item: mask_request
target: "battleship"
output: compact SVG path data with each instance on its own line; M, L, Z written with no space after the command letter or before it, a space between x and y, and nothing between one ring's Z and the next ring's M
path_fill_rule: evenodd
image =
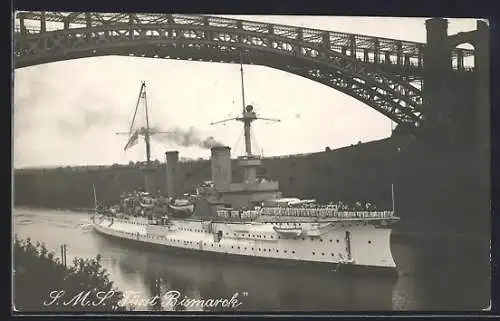
M234 120L242 122L245 142L245 154L236 159L244 172L242 181L233 182L232 175L230 147L218 144L211 147L211 180L200 183L192 193L184 193L179 176L179 151L166 151L166 166L167 188L166 195L158 195L154 182L154 173L150 165L150 140L152 135L169 133L154 131L149 127L146 94L146 84L142 83L131 127L128 133L119 133L129 135L125 150L136 144L142 134L146 145L146 162L144 168L145 190L122 194L119 204L112 206L100 206L94 186L95 211L92 217L92 225L97 232L106 236L165 251L169 250L184 255L190 254L208 259L221 258L235 261L240 259L258 262L270 262L293 266L304 265L326 268L331 271L364 271L389 272L397 275L397 268L391 252L391 233L393 224L399 221L394 211L394 195L391 209L380 210L370 203L349 205L336 201L321 204L312 199L301 199L293 197L283 197L278 182L257 175L257 170L262 164L262 156L252 153L251 138L251 122L261 119L278 122L279 120L258 117L252 105L245 105L243 66L240 62L242 98L241 116L211 123L216 124ZM132 131L140 100L144 100L146 126Z

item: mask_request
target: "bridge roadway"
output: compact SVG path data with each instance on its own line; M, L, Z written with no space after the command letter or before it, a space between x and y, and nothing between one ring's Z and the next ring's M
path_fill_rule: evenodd
M349 95L373 108L399 124L415 129L421 127L424 118L422 86L425 44L413 42L329 31L200 15L97 13L20 12L16 14L14 41L15 67L19 68L48 62L103 55L120 55L206 61L237 62L242 57L244 63L253 63L283 70L321 83ZM459 60L457 72L464 72L463 58L472 55L473 51L455 48L451 56Z

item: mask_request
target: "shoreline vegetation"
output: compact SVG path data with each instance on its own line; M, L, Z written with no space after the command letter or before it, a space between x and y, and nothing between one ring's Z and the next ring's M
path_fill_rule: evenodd
M39 242L33 244L30 238L21 239L16 235L14 240L13 265L13 291L13 307L16 312L79 311L93 312L104 311L131 311L133 307L124 307L120 305L124 294L115 287L108 274L101 264L101 255L89 259L75 258L72 265L66 264L64 255L60 258L56 257L54 253L48 251L44 244Z

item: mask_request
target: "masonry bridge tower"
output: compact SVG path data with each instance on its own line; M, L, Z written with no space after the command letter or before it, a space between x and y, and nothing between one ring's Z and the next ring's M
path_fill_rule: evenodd
M489 25L483 21L477 21L477 30L448 35L448 20L439 18L426 20L427 40L424 54L423 101L424 114L433 122L427 122L427 130L415 143L410 152L400 155L398 180L399 202L402 215L406 216L405 223L411 225L422 224L421 229L440 228L447 228L465 233L472 231L485 235L489 234L490 168L490 149L489 36ZM474 68L470 70L464 69L464 57L460 55L453 56L452 51L462 44L472 45L474 49L473 63Z
M446 140L448 144L453 142L462 145L476 146L481 142L488 141L489 115L489 28L486 22L477 20L477 30L448 35L448 20L440 18L434 18L426 21L427 35L427 43L424 54L424 75L423 79L424 105L426 115L440 123L447 135L433 135L433 141L439 136ZM455 70L464 71L464 58L460 53L452 58L452 50L463 44L468 44L474 47L473 65L474 69L469 72L454 72Z

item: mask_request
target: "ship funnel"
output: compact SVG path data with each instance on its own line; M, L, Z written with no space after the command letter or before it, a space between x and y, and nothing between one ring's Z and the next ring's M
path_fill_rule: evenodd
M229 190L229 186L232 180L231 164L230 153L230 147L226 146L219 146L211 148L211 163L212 181L216 190L223 192Z
M165 153L166 157L166 168L167 190L167 197L175 197L177 193L178 173L178 167L179 151L168 151Z

